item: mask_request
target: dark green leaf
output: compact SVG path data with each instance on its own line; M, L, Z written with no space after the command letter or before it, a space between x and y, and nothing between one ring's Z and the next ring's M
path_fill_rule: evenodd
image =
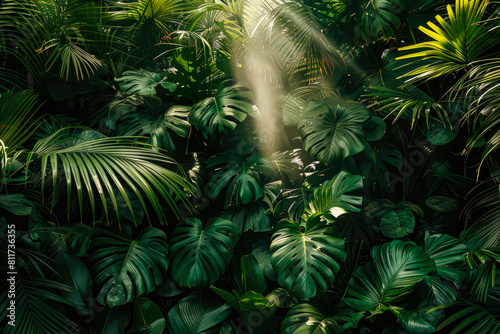
M174 230L170 249L170 253L172 261L172 275L174 280L182 287L194 288L212 285L224 272L232 257L232 250L239 237L238 231L235 225L226 219L218 218L211 218L204 227L200 219L194 218L187 218L178 223Z
M276 231L272 236L271 251L271 262L276 272L279 285L291 291L303 300L313 297L318 293L326 291L328 285L332 283L335 275L340 268L337 260L344 261L347 255L344 251L344 240L334 236L331 230L331 226L320 220L320 216L314 215L308 220L304 229L296 222L289 220L284 220L277 224Z
M413 232L415 225L415 218L412 212L408 209L397 209L386 212L382 217L380 225L382 233L387 237L395 239L403 237L408 234Z

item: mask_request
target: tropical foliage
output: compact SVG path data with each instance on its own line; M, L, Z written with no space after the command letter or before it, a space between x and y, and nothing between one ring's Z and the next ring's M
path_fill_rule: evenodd
M500 100L500 6L489 0L143 0L112 1L44 0L0 0L0 243L2 278L0 297L0 330L7 334L118 333L138 334L251 333L500 333L500 120L498 107Z

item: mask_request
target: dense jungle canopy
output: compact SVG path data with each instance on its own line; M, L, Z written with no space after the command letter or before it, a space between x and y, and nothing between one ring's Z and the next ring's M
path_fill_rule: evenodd
M405 333L500 333L500 159L500 7L497 1L479 0L35 0L0 0L0 243L2 278L0 294L0 330L6 334L126 334Z

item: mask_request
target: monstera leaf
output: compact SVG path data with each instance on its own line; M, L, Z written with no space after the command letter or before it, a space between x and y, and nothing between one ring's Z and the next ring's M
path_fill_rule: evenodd
M253 104L249 102L254 96L245 84L237 84L229 86L229 81L224 81L218 88L215 96L203 100L194 105L191 110L189 117L189 122L198 130L208 130L208 135L214 139L217 135L226 134L233 130L237 124L243 121L248 115L255 117L260 118L260 113Z
M147 136L150 138L147 142L155 146L157 146L168 151L175 151L175 146L170 133L174 133L181 137L187 137L190 129L190 125L186 120L190 107L186 106L172 106L163 114L159 116L148 115L146 114L132 114L124 117L123 120L127 122L127 126L120 132L120 135L125 136Z
M356 206L362 205L362 196L348 195L346 193L363 189L363 180L361 176L353 176L346 172L342 171L330 180L314 190L312 199L308 202L311 213L324 213L329 212L336 216L337 211L344 213L347 211L358 212L361 210Z
M308 220L304 228L299 223L289 220L282 220L277 226L271 242L271 263L277 274L279 284L283 287L294 292L300 299L307 299L313 297L319 292L324 292L333 281L340 267L337 261L344 261L347 254L343 249L345 244L344 240L334 236L331 225L326 225L319 214L314 214Z
M371 249L371 261L362 267L358 267L349 283L348 296L344 300L348 305L356 309L365 311L367 310L374 311L378 308L386 306L399 297L409 292L414 285L422 280L428 273L437 270L434 261L423 250L412 242L406 242L395 240L380 246L376 246Z
M341 161L348 156L356 154L362 151L365 146L365 134L362 129L362 124L370 118L370 113L367 108L357 102L344 100L336 97L332 97L324 100L322 104L316 105L311 109L303 111L302 118L298 126L304 143L304 147L313 157L326 164L330 164L337 161Z
M238 231L235 225L226 219L218 218L211 218L204 227L201 221L196 218L188 218L181 221L174 230L170 251L172 262L172 275L174 280L182 287L194 288L199 287L203 287L213 284L224 272L232 257L232 250L239 237Z
M252 203L233 208L229 208L224 210L217 215L220 217L235 223L240 233L250 230L257 232L265 232L273 230L273 225L269 216L266 212L266 209L261 201L257 201Z
M164 232L156 228L148 227L143 230L135 240L128 236L116 234L110 231L102 230L95 234L91 243L90 259L93 264L92 270L96 285L101 287L96 300L100 303L112 307L131 302L142 294L154 291L163 281L168 265L166 236Z
M226 193L226 207L232 204L238 206L252 202L264 195L258 182L259 174L261 171L272 176L272 168L268 167L267 160L261 158L253 149L245 150L231 149L218 154L207 161L207 167L209 168L220 165L225 164L225 167L219 169L211 179L209 183L210 186L209 193L212 198L215 198L225 186L229 183Z
M140 69L139 71L135 70L132 70L124 72L122 77L114 79L120 83L120 88L122 92L129 95L137 93L140 95L156 95L156 86L160 85L165 88L171 92L176 91L177 85L171 82L166 81L165 73L155 73Z
M287 314L281 326L281 334L296 334L337 333L344 333L343 329L352 328L356 328L358 323L363 318L363 312L353 312L352 310L348 309L336 312L333 316L328 316L321 310L317 307L308 303L301 303L293 307Z
M366 42L374 41L379 39L379 35L381 34L386 38L393 36L396 29L400 28L402 16L406 16L408 8L408 0L370 0L365 8L364 12L362 13L360 26L361 30L361 35Z

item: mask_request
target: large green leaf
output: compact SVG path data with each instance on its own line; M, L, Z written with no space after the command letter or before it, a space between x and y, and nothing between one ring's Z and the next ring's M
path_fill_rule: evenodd
M349 309L336 312L333 316L329 316L317 307L311 304L305 303L301 303L290 309L282 323L281 328L281 334L328 334L345 333L345 329L357 327L358 323L363 317L363 312L354 312Z
M84 315L88 315L92 312L91 310L93 303L92 286L93 284L91 275L86 265L78 258L74 255L68 252L64 252L59 258L57 262L57 272L60 277L60 281L69 285L71 290L66 292L61 292L64 298L75 305Z
M226 207L233 204L237 206L244 204L251 203L264 195L258 182L260 173L272 174L271 168L268 165L266 160L261 158L253 149L247 148L241 149L230 149L224 152L219 153L207 160L207 167L209 168L221 165L225 166L219 169L213 176L209 183L210 187L209 194L214 199L229 182L228 188L226 191Z
M371 261L362 267L358 267L349 283L348 296L343 300L354 309L375 311L379 307L387 306L393 301L399 297L409 292L414 285L420 281L429 273L436 270L434 262L423 250L412 242L405 242L398 240L393 240L392 242L383 244L382 246L376 246L371 249Z
M241 293L233 289L232 294L227 291L211 286L212 290L219 296L232 306L241 316L250 330L250 333L255 334L262 334L266 333L276 311L277 306L261 294L252 291L248 291L244 294Z
M439 212L446 213L456 211L460 209L458 201L452 198L445 196L433 196L426 199L425 204L431 208Z
M266 212L266 209L260 201L255 202L237 207L229 208L219 213L218 216L234 222L240 233L250 230L257 232L264 232L273 230L273 225L269 216Z
M136 334L142 333L145 331L150 334L162 334L165 327L166 322L160 309L157 304L146 298L140 297L134 302L133 313L133 318L134 328L131 334L138 333Z
M380 33L384 38L389 38L393 36L396 29L400 28L402 18L407 15L408 5L408 0L369 0L361 16L360 29L361 27L361 35L365 40L367 42L378 41Z
M118 234L105 230L101 230L93 235L90 252L90 259L93 264L92 271L95 282L100 288L97 298L99 303L112 307L134 301L140 295L154 291L163 281L168 265L166 236L164 232L155 228L149 227L142 230L135 240L125 234Z
M170 152L175 151L176 148L170 133L174 133L181 137L187 137L190 129L190 125L186 120L190 107L186 106L172 106L167 111L160 115L138 114L132 114L124 117L123 120L127 122L127 126L118 133L123 136L148 136L149 138L148 143L166 150Z
M172 275L175 281L182 287L194 288L212 285L224 272L232 257L232 250L239 237L238 231L235 225L226 219L218 218L211 218L204 227L200 219L194 218L187 218L178 223L173 233L170 250L172 262Z
M139 71L135 70L132 70L124 72L122 77L114 79L120 83L120 87L121 91L127 94L132 94L137 93L141 95L155 95L156 91L155 86L160 85L172 92L176 90L177 85L171 82L166 81L165 73L155 73L140 69Z
M332 283L335 275L340 268L338 260L344 261L347 255L343 249L345 241L333 235L333 226L327 225L317 214L310 217L305 227L301 227L299 223L289 220L284 220L277 224L276 230L272 237L271 250L271 262L276 272L279 284L283 287L294 292L301 299L313 298L317 293L326 291L328 285Z
M427 132L426 137L429 142L435 145L442 145L447 144L457 137L459 130L459 125L455 124L451 129L447 124L443 124L439 122L433 122Z
M99 313L97 317L94 322L95 327L98 331L99 334L125 334L125 329L130 322L131 318L131 313L129 305L122 305L111 308L107 308Z
M253 95L246 85L241 83L229 86L229 82L225 81L219 86L214 97L208 98L199 102L192 107L188 120L198 130L208 131L208 135L214 139L217 135L226 134L233 130L237 124L243 121L248 115L260 118L260 113L253 104L249 102L253 97Z
M308 203L310 211L313 213L331 213L336 216L336 209L342 211L346 210L354 212L359 212L360 210L357 206L361 205L363 200L362 196L348 195L349 192L358 191L363 189L363 180L361 176L356 175L354 176L344 171L342 171L316 189L314 191L311 199Z
M188 296L179 301L168 313L168 327L169 333L184 334L189 334L204 333L226 319L231 313L231 306L214 296L199 292L193 292Z
M57 190L58 180L62 174L66 184L67 210L68 220L71 210L71 200L73 196L73 189L76 188L78 203L80 210L80 221L83 217L83 202L85 189L95 220L96 204L96 195L98 195L107 220L109 219L107 207L107 197L111 201L119 224L121 215L114 192L118 191L122 196L132 217L134 217L132 206L126 190L132 191L140 202L149 221L150 219L148 212L153 208L162 223L166 220L161 199L163 199L176 214L180 215L178 204L175 200L181 200L189 206L186 195L185 190L191 191L192 187L186 179L166 167L176 163L172 159L165 155L146 148L137 142L122 138L107 138L95 132L90 131L91 137L87 131L68 138L63 129L38 141L33 150L28 156L26 169L30 164L30 160L36 157L40 160L41 186L43 196L46 180L51 177L53 190ZM53 191L52 202L52 208L55 204L57 191ZM145 198L150 202L151 208L146 205Z
M435 333L439 324L444 318L444 312L433 312L427 313L432 307L428 307L417 310L410 311L406 310L402 310L399 316L398 322L411 334L426 334Z
M321 104L315 105L311 109L303 111L302 118L298 126L304 143L304 147L313 157L326 164L329 164L340 161L348 156L356 154L362 151L365 146L365 134L362 129L362 124L370 118L370 113L367 108L357 102L349 101L334 97L323 100Z
M397 209L386 212L382 216L380 226L382 233L387 237L395 239L403 237L410 233L412 233L415 227L415 219L414 215L412 211L408 209Z

